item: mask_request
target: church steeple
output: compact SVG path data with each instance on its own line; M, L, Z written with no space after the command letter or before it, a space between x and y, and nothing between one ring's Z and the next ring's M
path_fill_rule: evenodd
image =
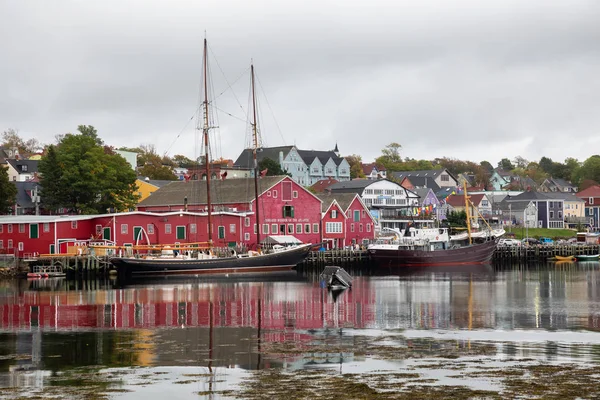
M339 157L339 152L337 142L336 143L335 147L333 151L336 155L337 156Z

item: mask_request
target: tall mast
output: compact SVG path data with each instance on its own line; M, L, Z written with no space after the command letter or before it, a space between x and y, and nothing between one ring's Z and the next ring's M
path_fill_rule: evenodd
M254 175L255 197L255 208L257 236L257 246L260 247L261 240L261 236L260 232L261 228L259 213L260 208L258 202L258 172L257 152L258 146L257 121L256 105L255 88L255 82L254 67L252 62L251 65L251 82L252 94L253 116L252 130L253 132L253 140L254 144L253 149Z
M207 60L207 38L204 39L203 62L204 98L204 117L203 136L205 151L206 186L207 194L208 222L208 238L209 246L212 246L213 242L212 237L212 211L210 191L210 182L211 178L210 171L209 148L209 119L208 96L208 83L207 79L208 75L207 71L208 67Z
M470 215L471 213L469 201L469 197L467 194L467 189L466 182L467 181L463 182L463 189L465 204L466 217L466 221L468 233L469 244L472 244L471 227Z

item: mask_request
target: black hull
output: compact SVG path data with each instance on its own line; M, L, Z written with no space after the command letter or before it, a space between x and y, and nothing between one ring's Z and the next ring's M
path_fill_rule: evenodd
M312 247L311 243L292 249L279 252L259 255L251 257L227 257L207 259L155 259L133 258L111 258L111 263L116 266L119 271L128 275L147 275L180 274L227 273L261 272L289 270L305 260Z
M372 260L376 261L377 265L387 267L397 266L402 267L445 266L454 266L490 263L497 244L496 240L491 240L480 244L475 244L454 249L427 251L420 250L382 249L369 249L369 254Z

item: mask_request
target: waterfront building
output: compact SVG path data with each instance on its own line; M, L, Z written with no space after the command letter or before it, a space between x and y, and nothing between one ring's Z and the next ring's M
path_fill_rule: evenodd
M316 195L322 202L322 241L325 242L327 248L342 248L349 245L364 244L368 243L375 238L375 221L371 215L368 208L357 193L336 193L329 192Z
M259 179L259 212L262 240L268 235L293 235L305 243L318 243L320 239L320 221L321 201L308 190L287 176L266 176ZM211 203L213 212L248 213L245 217L240 240L249 245L256 245L257 228L254 183L253 177L244 179L228 179L211 181ZM158 212L185 211L206 212L208 200L205 181L174 181L162 187L137 205L139 211Z
M359 195L364 203L369 209L379 228L392 228L403 229L409 221L413 221L415 216L419 216L418 211L418 195L395 182L387 179L372 180L364 179L356 179L351 181L340 182L329 187L332 193L355 193ZM428 216L422 215L422 220L428 222L433 222L432 216Z
M512 206L523 208L527 206L519 203L522 202L531 202L535 205L537 214L536 219L538 228L564 229L564 199L554 199L543 193L530 191L526 191L516 196L507 196L502 202L499 209L502 210L502 220L516 222L512 216ZM508 214L505 213L508 209Z
M594 185L583 190L575 194L580 198L583 199L585 203L585 216L587 220L589 226L592 231L598 231L600 226L600 185Z

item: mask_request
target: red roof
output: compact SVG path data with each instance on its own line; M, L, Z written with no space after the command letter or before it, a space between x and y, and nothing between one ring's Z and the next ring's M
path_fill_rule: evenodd
M465 200L463 194L455 194L450 196L446 199L446 203L454 207L464 207L465 205ZM477 206L485 196L484 194L471 194L469 196L472 203Z
M309 188L315 193L322 193L330 186L339 182L335 179L331 178L329 178L318 181Z
M600 185L594 185L576 193L577 196L581 198L598 197L600 197Z
M387 169L382 165L378 165L375 163L370 163L364 164L366 163L361 163L361 167L365 175L369 175L372 173L373 169L377 169L378 173L380 171L384 171Z

